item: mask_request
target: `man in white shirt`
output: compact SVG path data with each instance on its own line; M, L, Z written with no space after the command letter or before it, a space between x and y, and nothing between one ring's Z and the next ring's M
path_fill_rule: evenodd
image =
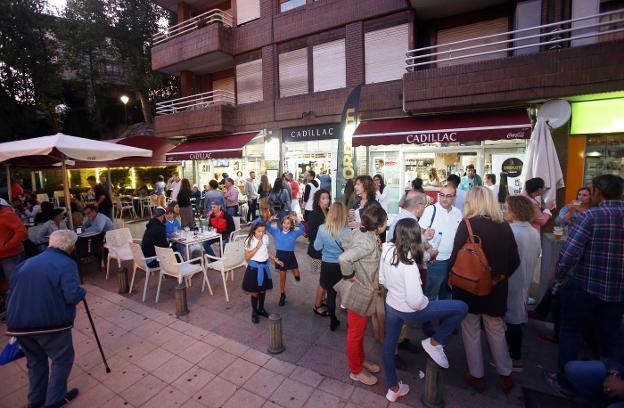
M256 177L255 171L250 171L249 176L250 176L245 182L244 189L244 193L247 197L248 205L247 221L249 222L256 218L257 203L258 195L257 190L257 186L255 181Z
M171 192L171 196L170 197L172 201L177 201L177 197L181 186L181 181L177 172L172 173L172 177L168 180L167 189L172 191Z
M453 248L456 232L459 225L462 220L462 214L453 204L455 197L456 191L450 184L441 189L438 195L438 202L434 205L427 207L419 221L420 226L426 230L426 235L432 236L429 242L437 252L433 261L429 263L427 270L427 278L425 294L430 300L441 300L450 299L450 292L447 284L449 268L450 268L449 262Z
M304 214L306 221L308 216L313 210L313 202L315 193L320 189L320 184L316 177L316 173L312 170L307 171L305 176L306 184L303 197L304 207Z
M460 181L460 177L452 173L447 179L447 185L450 185L456 190L453 205L455 207L459 210L462 215L464 211L465 195L466 191L459 189Z

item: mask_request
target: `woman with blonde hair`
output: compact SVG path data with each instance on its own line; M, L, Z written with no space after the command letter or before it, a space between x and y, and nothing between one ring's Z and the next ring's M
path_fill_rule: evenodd
M320 251L322 255L321 260L321 267L319 285L325 289L327 294L327 307L330 318L330 330L334 332L340 323L336 316L336 292L332 287L342 279L341 271L338 262L338 258L343 251L342 246L340 241L344 235L351 230L346 227L347 221L347 209L343 202L334 202L330 207L325 219L325 223L320 226L318 230L314 245L315 250Z
M471 188L465 195L464 220L460 223L455 238L453 251L450 260L452 272L458 253L469 238L468 228L471 228L472 235L477 236L476 241L480 241L493 278L497 281L488 295L479 296L455 286L452 290L452 299L463 300L468 306L468 314L461 324L463 341L469 370L463 375L469 385L479 392L485 390L483 352L481 342L482 334L481 323L484 328L496 369L501 378L500 387L503 392L508 393L513 385L511 377L512 363L507 346L503 319L507 311L508 287L508 279L520 265L518 248L510 225L505 222L497 200L487 187L480 186Z

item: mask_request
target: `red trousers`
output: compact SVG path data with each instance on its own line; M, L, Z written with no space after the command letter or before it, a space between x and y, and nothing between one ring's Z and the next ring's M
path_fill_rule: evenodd
M346 342L348 361L350 369L353 374L359 374L362 370L362 365L365 359L363 341L364 343L364 337L369 318L358 314L349 309L348 310L348 328Z

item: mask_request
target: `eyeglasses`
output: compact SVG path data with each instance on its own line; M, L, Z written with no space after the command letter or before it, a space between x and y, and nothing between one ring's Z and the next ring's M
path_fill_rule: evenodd
M451 198L455 197L455 194L447 194L447 195L440 193L438 193L438 196L441 198Z

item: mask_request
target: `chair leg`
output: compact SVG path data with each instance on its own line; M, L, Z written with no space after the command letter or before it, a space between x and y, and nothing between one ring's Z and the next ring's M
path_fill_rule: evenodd
M136 268L137 270L136 264L133 268L133 271L130 285L128 294L129 293L131 295L136 273Z
M149 268L146 272L144 287L143 295L142 298L142 302L145 302L147 290L149 277L151 273L150 274Z
M222 277L224 288L226 300L226 302L229 302L229 297L227 287L227 272L222 272Z
M159 278L159 282L158 284L156 296L155 303L158 303L160 290L161 289L161 285L163 278L163 274L161 273Z
M110 253L107 258L107 262L106 275L106 280L108 280L110 268L110 266L111 258Z
M214 295L210 284L208 279L206 270L205 269L201 272L203 272L204 278L202 282L202 291L203 291L205 287L205 283L208 287L209 291L211 295Z

